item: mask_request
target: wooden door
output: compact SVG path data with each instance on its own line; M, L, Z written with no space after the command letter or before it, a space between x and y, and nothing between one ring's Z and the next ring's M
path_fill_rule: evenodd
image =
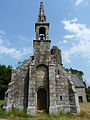
M45 89L39 89L37 93L37 109L40 110L47 110L47 91L46 93Z

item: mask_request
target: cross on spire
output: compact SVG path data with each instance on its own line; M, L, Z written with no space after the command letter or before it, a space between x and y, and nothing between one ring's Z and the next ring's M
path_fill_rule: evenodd
M42 1L40 4L40 6L38 18L38 22L46 22L46 16L44 12L44 6Z

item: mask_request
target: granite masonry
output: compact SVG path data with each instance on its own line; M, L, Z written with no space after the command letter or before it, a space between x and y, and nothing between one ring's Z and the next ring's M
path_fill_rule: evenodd
M42 1L40 4L40 9L38 17L38 22L35 24L36 40L33 41L34 53L34 55L32 56L27 60L17 69L12 71L12 76L11 81L9 84L8 89L5 94L5 104L4 108L8 111L13 107L17 108L21 110L26 110L28 114L36 114L38 111L43 110L51 114L57 114L61 112L62 111L65 113L70 112L74 113L78 113L80 112L79 101L82 102L86 102L86 98L84 85L82 80L76 75L72 75L71 72L66 73L68 72L64 69L62 62L61 50L56 46L53 46L51 49L50 46L51 40L49 40L49 24L46 20L46 16L44 12L44 7Z

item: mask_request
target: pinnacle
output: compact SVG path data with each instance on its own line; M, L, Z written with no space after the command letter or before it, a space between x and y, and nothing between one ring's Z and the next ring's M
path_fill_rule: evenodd
M38 22L46 22L46 17L44 11L44 7L43 2L40 2L40 6L38 18Z

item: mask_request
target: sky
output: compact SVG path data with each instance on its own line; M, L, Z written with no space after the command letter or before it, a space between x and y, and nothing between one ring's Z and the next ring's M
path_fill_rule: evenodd
M52 42L51 43L51 47L54 45L59 47L62 51L62 55L63 63L64 67L76 69L84 72L84 78L88 84L86 85L90 85L90 12L90 0L42 0L44 4L45 13L47 17L47 22L51 23L50 24L49 34L49 38ZM37 21L39 10L41 0L4 0L0 0L0 64L11 65L12 65L14 69L16 67L18 62L27 59L31 56L33 55L33 41L35 38L35 24Z

